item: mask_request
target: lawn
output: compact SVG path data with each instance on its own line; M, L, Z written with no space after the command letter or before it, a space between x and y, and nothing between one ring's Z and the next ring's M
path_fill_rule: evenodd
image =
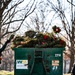
M11 71L6 71L2 70L1 72L0 70L0 75L14 75L14 71L10 72ZM62 74L65 75L72 75L70 74Z
M14 75L14 71L10 72L11 71L6 71L2 70L1 72L0 70L0 75Z
M70 74L63 74L66 75L72 75Z

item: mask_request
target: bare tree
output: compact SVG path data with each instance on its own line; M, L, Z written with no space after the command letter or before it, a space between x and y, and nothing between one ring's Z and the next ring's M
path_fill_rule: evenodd
M71 3L70 4L67 4L69 2L69 0L66 1L64 0L66 2L66 4L64 3L63 5L62 2L60 0L56 0L56 3L55 4L52 1L47 0L53 10L56 13L56 15L59 15L57 17L59 17L61 21L62 24L61 25L63 25L63 28L65 30L66 34L67 34L68 38L65 37L65 36L62 34L65 37L65 39L69 40L67 42L69 41L70 44L67 45L68 48L68 47L71 53L71 56L70 56L71 59L70 59L70 68L69 68L69 72L71 72L71 68L73 66L73 63L74 63L74 55L75 55L75 46L74 47L75 39L74 38L75 38L75 33L74 32L75 32L75 11L74 10L73 0L71 0ZM64 4L65 4L65 6L69 6L69 7L67 7L68 9L65 8L64 6ZM67 17L68 14L66 15L66 12L69 12L69 16ZM68 17L70 18L68 19ZM62 0L63 1L63 0ZM67 2L68 1L68 2ZM66 5L67 4L67 5ZM64 8L63 7L64 7Z
M49 29L52 21L49 20L48 17L50 14L52 10L48 9L49 8L49 4L48 6L47 3L42 0L42 1L39 2L37 7L33 13L34 14L31 14L28 18L28 20L26 20L24 26L28 28L26 29L31 29L36 31L39 32L48 32ZM51 18L50 17L50 19L51 19Z
M35 0L31 0L26 4L24 5L26 6L22 6L22 3L24 3L24 0L0 0L0 44L3 44L1 42L1 38L2 38L8 34L11 33L18 31L26 18L35 10L36 6L36 1Z
M1 68L4 70L12 71L14 68L13 64L14 66L14 53L11 49L10 51L10 47L9 50L5 50L2 54L2 59Z
M5 49L6 48L8 43L10 40L10 38L9 38L10 36L8 35L12 35L10 34L13 33L19 30L25 19L34 11L36 7L36 2L38 1L34 0L30 0L27 4L23 4L25 0L0 0L0 57L1 55L1 54ZM6 50L4 56L1 57L3 57L2 61L3 59L3 65L4 63L6 67L5 67L7 70L7 66L6 66L9 62L9 65L11 65L13 60L12 57L14 55L11 54L7 51ZM5 40L6 41L3 40L2 42L2 38L3 39L6 38ZM6 37L8 36L9 36L7 39ZM10 67L11 69L11 66Z

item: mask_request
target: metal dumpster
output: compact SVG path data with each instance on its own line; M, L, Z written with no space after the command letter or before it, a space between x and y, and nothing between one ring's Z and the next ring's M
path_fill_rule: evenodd
M14 75L63 75L63 50L66 48L15 48L13 49L15 53L15 57L13 58L15 58L14 67Z

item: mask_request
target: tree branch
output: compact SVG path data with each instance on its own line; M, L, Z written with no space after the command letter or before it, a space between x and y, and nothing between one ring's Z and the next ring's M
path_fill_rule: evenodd
M72 5L75 6L75 5L68 0L66 1L68 2Z

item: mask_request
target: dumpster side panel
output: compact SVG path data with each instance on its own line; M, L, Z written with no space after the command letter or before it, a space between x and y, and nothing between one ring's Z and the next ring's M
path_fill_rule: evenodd
M44 50L44 62L46 70L46 74L49 75L63 75L63 57L62 52L63 54L63 48L52 48Z
M25 75L23 74L28 75L30 74L30 70L32 65L34 61L34 49L30 49L26 48L27 49L23 48L16 48L15 51L15 63L14 61L15 67L15 75ZM28 66L28 64L29 64L29 65Z
M16 48L12 50L16 51L15 52L15 59L14 66L15 64L14 69L14 75L63 75L63 52L64 48Z

